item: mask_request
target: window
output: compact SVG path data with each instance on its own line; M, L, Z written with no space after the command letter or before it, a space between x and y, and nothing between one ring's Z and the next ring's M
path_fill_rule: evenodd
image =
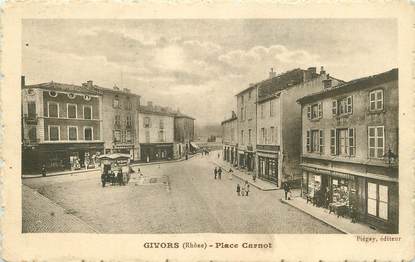
M77 134L77 127L73 126L69 126L68 129L68 140L77 140L78 135Z
M76 119L77 117L77 105L75 104L67 104L67 117L70 118Z
M260 143L263 144L265 143L265 128L261 128L261 139Z
M307 130L306 133L306 148L307 152L323 153L324 149L324 136L323 130Z
M368 127L368 133L369 153L369 157L372 158L382 158L384 154L384 127L382 126L375 126L371 127Z
M274 113L275 107L275 102L276 101L272 100L270 102L270 117L276 116L275 115L275 111Z
M368 182L368 191L367 206L368 214L386 220L388 219L388 186L372 183Z
M158 138L160 142L164 142L165 138L164 140L164 130L159 130L159 134L158 132L159 137Z
M252 133L251 135L252 131L250 128L248 131L248 144L251 145L251 137Z
M132 104L130 100L127 100L126 107L127 110L131 110L132 108Z
M114 142L116 142L116 143L121 141L121 132L119 130L115 130L114 133Z
M113 107L115 108L119 108L120 106L118 95L117 94L114 98L113 103Z
M319 152L319 130L312 130L311 133L311 151L314 152Z
M270 143L273 144L275 143L275 130L274 132L275 128L274 127L270 127L270 134L271 138L270 139Z
M29 141L34 142L38 141L37 140L37 132L36 127L32 127L34 128L30 128L28 132Z
M330 132L330 153L331 155L354 156L356 155L356 136L355 132L356 132L354 128L346 128L344 129L331 129Z
M54 102L48 102L48 117L59 117L59 107L58 103Z
M249 91L248 96L248 100L252 99L251 98L251 95L252 91Z
M333 115L343 115L352 114L353 110L353 101L352 96L348 96L337 100L334 100L332 103L332 111Z
M76 97L75 94L71 93L67 94L67 95L69 99L74 99Z
M241 130L241 143L243 146L244 142L244 132L245 131Z
M263 120L265 113L264 115L265 105L263 104L262 103L260 108L261 110L261 117Z
M84 140L89 140L87 141L93 140L93 128L91 127L84 127Z
M130 130L126 130L126 135L125 136L126 142L132 142L131 130L130 132Z
M275 127L275 143L278 144L279 144L279 138L278 127Z
M148 129L147 131L146 129L145 134L146 143L150 143L150 133Z
M49 140L52 141L56 141L60 140L60 130L59 126L49 126Z
M120 115L115 115L115 126L120 126L121 124L121 119Z
M83 109L83 115L84 119L92 119L92 106L84 106Z
M164 123L163 119L160 119L159 123L159 127L160 129L164 129Z
M150 120L150 118L149 117L145 117L144 119L143 126L144 124L144 128L149 128L151 123Z
M310 105L307 108L307 115L308 119L312 119L313 120L317 119L322 118L322 103L318 103Z
M33 119L36 115L36 103L33 101L29 101L27 105L28 109L28 117L29 119Z
M241 121L245 120L244 119L244 109L245 108L241 107Z
M370 92L369 96L370 100L370 110L372 111L383 110L383 103L384 105L383 97L384 97L382 88L379 90L375 90Z
M241 104L243 107L244 103L244 96L242 94L241 99Z
M132 116L131 115L127 115L126 118L126 126L128 127L132 127Z

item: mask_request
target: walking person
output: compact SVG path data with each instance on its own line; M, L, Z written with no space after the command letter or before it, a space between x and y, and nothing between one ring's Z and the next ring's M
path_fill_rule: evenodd
M241 196L245 196L245 187L246 186L242 185L241 190Z
M240 196L240 193L241 189L239 183L238 183L236 188L237 196Z
M215 167L214 172L214 177L215 181L217 178L217 174L218 172L217 167Z
M221 176L222 172L221 166L220 168L219 166L218 175L219 180L221 180Z
M250 186L248 183L246 186L246 196L248 196L250 190Z
M285 200L289 199L288 198L288 194L290 190L289 185L287 182L284 182L283 188L285 193Z
M45 164L43 164L41 169L41 173L43 177L46 177L46 168Z

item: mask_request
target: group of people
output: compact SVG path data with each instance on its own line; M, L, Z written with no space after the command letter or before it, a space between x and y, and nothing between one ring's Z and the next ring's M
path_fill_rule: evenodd
M214 172L214 179L219 179L220 181L222 174L222 168L220 167L215 167Z
M238 196L248 196L250 191L250 186L248 182L249 181L245 181L245 182L241 187L239 183L237 184L236 191Z

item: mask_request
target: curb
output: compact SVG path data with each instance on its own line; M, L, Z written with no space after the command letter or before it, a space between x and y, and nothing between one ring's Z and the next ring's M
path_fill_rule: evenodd
M354 234L352 233L351 233L338 226L332 224L326 221L315 215L309 213L299 207L298 207L294 205L288 201L284 199L280 199L280 203L281 202L295 208L312 217L333 228L345 234Z
M66 171L59 173L52 173L46 176L46 177L50 177L66 175L71 175L79 173L87 173L91 172L98 171L101 169L99 168L91 168L93 169L83 170ZM138 166L145 166L150 165L165 164L186 161L185 157L180 159L167 161L159 162L139 163L129 165L133 167ZM20 177L23 179L27 179L40 178L44 177L40 174L36 175L24 175L24 174ZM189 160L195 156L196 155L192 155L188 157L188 161Z

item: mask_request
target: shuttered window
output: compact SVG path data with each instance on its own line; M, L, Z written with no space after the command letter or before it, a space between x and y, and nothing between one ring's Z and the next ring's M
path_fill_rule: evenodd
M319 150L320 154L323 154L324 152L324 134L323 130L320 130L319 133Z
M322 108L322 103L319 103L318 106L318 117L321 118L322 118L323 113Z
M356 138L355 132L355 128L349 128L349 155L351 156L355 156L356 154L356 145L355 136Z
M335 129L331 129L330 132L330 153L331 155L335 155L337 154L336 145L336 131Z
M307 130L306 133L306 148L307 152L310 152L311 151L310 142L310 130Z

